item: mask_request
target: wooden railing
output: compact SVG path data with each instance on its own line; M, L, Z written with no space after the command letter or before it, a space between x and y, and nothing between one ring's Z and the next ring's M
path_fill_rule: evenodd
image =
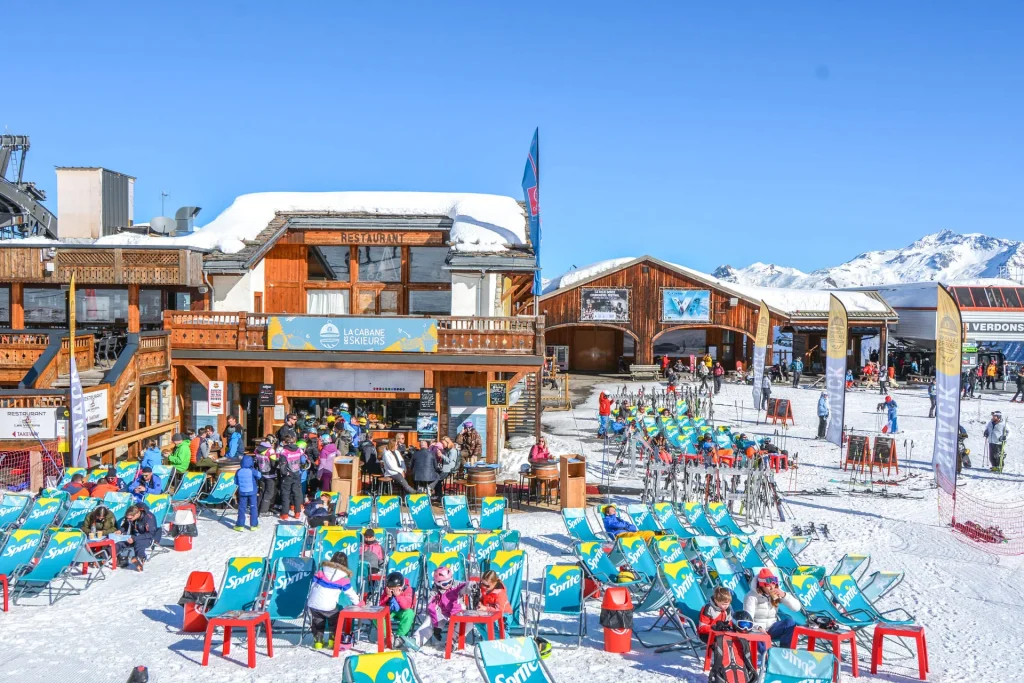
M16 383L22 380L27 372L44 353L49 343L49 336L44 333L13 333L0 334L0 382L9 383Z
M67 392L55 392L40 394L0 395L0 408L10 409L48 408L65 406L67 402Z
M75 356L78 372L94 368L94 352L95 338L91 335L77 335L75 339ZM65 337L62 341L58 362L57 372L58 376L70 374L70 353L69 349L70 339Z
M136 369L138 374L145 382L158 381L169 378L169 376L163 376L151 379L150 375L170 372L170 352L169 333L163 333L144 336L140 337L139 344L136 354Z
M438 352L488 355L492 354L539 355L543 352L543 317L466 317L438 316ZM245 313L165 311L164 329L170 331L170 344L175 349L234 350L265 350L267 346L266 332L268 315Z

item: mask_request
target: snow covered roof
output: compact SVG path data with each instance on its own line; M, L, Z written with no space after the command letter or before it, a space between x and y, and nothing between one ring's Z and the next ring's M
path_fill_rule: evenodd
M1021 283L1006 279L998 278L975 278L940 282L936 281L928 281L880 285L871 287L863 287L849 288L849 291L877 291L891 308L930 308L934 309L937 305L937 289L939 285L950 287L964 286L969 287L1021 287Z
M896 318L895 314L882 298L872 292L772 288L741 285L723 281L713 276L681 265L663 261L650 256L636 258L622 258L605 260L586 267L571 271L553 279L543 293L544 298L562 290L585 284L607 274L630 266L641 261L650 261L715 288L753 303L763 301L776 313L790 317L802 317L827 315L831 295L835 294L845 306L849 314L854 315Z

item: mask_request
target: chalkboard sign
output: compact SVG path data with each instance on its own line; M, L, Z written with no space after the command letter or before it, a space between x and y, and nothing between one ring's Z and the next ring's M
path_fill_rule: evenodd
M895 454L895 442L893 438L889 437L875 437L874 450L876 462L885 465L889 464L892 458Z
M787 420L791 421L795 424L790 400L786 399L775 399L769 398L768 403L768 410L766 418L771 418L774 424L780 420L785 424Z
M260 385L258 404L260 408L275 407L275 393L273 384L264 384L266 383Z
M863 464L870 457L870 449L867 436L850 435L848 439L846 458L847 463Z
M767 417L774 416L776 413L776 406L778 399L772 398L768 398L767 405Z
M494 382L488 382L487 397L487 403L488 407L508 407L508 386L506 382L502 381L496 381Z
M437 413L436 388L420 388L420 400L419 413Z

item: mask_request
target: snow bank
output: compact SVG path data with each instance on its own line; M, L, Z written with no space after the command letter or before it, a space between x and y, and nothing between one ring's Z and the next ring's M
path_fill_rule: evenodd
M598 262L585 267L569 271L546 282L542 294L547 294L560 289L571 287L578 283L599 275L605 272L614 270L634 260L636 257L619 257Z

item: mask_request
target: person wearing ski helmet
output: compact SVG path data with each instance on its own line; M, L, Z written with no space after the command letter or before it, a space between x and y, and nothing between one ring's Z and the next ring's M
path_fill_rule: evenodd
M898 430L898 404L891 398L893 397L887 395L885 398L885 404L887 411L887 415L888 421L886 427L883 431L894 435Z
M750 614L754 626L767 632L773 640L786 647L790 643L796 624L792 618L788 617L779 618L778 609L781 604L797 614L801 609L801 604L795 596L782 590L778 579L769 568L762 568L757 576L755 589L747 594L743 603L743 610Z
M380 602L381 606L388 607L392 624L394 647L401 647L402 639L410 635L415 619L415 595L410 583L399 571L393 571L387 575L384 588Z
M432 626L434 639L439 643L443 642L443 631L452 615L461 612L463 608L463 598L469 593L469 583L455 581L452 567L442 566L434 570L432 578L433 584L427 607L428 615Z

